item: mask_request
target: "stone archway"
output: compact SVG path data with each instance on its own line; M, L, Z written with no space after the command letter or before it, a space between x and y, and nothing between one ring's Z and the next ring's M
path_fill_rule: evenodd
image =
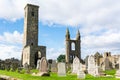
M38 52L35 52L35 56L34 60L35 68L37 66L38 54Z

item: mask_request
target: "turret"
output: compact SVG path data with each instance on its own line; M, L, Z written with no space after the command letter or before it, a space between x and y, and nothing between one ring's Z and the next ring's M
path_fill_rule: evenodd
M67 27L66 34L66 40L69 40L70 39L70 35L69 30Z
M80 40L80 34L79 29L76 36L76 40Z

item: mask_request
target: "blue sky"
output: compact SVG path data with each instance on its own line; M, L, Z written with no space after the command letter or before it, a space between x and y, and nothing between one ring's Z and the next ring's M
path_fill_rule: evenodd
M120 4L119 6L120 0L112 1L114 0L86 0L88 1L82 0L33 0L0 0L0 8L1 6L0 15L0 59L4 59L14 57L20 59L21 57L22 50L22 46L24 19L24 8L27 3L35 4L40 6L39 11L39 45L42 45L47 46L47 58L49 58L56 59L58 55L63 54L65 54L65 38L66 28L68 27L70 31L71 37L73 40L76 36L77 31L79 28L81 35L81 53L83 59L85 56L93 54L98 51L99 52L103 54L104 52L108 51L112 52L113 55L118 54L120 53Z

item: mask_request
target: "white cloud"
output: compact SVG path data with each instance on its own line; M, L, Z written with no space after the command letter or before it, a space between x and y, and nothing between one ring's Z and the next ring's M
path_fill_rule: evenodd
M0 15L0 17L5 19L14 20L18 19L23 18L24 12L24 8L27 3L29 3L36 4L40 6L40 20L46 23L52 24L53 23L61 24L66 25L77 26L81 24L87 26L94 27L91 25L99 25L103 26L111 24L112 26L120 21L120 14L119 16L120 10L120 4L119 6L120 1L118 0L115 1L111 0L92 0L86 0L88 1L80 0L10 0L12 1L6 0L1 0L0 3L0 7L4 7L5 8L1 8Z
M12 32L14 33L6 32L4 32L3 35L0 35L0 59L3 59L15 57L16 58L21 59L22 47L22 38L23 34L21 34L17 31Z
M83 35L82 44L83 53L89 54L89 49L91 53L98 50L109 50L113 51L115 50L120 51L119 49L119 45L118 44L120 43L119 38L120 40L120 31L119 33L120 27L120 23L119 25L120 19L120 4L119 6L120 0L112 1L114 0L0 0L0 8L1 6L0 14L0 18L4 18L3 19L15 21L24 17L24 8L27 3L31 3L36 4L40 6L39 13L40 20L41 22L51 26L55 23L55 24L59 24L69 26L77 27L81 26L80 30L82 35ZM18 43L22 40L16 38L16 34L17 35L21 37L23 36L19 33L15 32L14 31L13 36L9 33L4 33L4 37L0 35L0 40L7 42L14 43ZM47 53L49 58L54 58L56 57L61 53L66 51L62 50L51 48L52 49L48 49ZM87 49L85 53L84 49ZM54 56L50 56L51 53Z
M5 42L15 44L17 43L18 44L22 44L23 34L22 34L17 31L12 32L14 33L4 32L3 35L0 35L0 42L2 42L2 43L4 42L7 43Z
M21 46L10 45L0 44L0 59L4 60L5 59L10 58L14 58L12 57L19 59L21 59L21 55L22 51Z
M65 54L65 49L63 48L56 49L54 48L48 48L47 51L47 59L57 59L57 57L61 54Z
M83 34L87 33L88 34L91 32L98 31L105 28L106 29L120 29L119 27L120 17L119 12L120 14L120 4L119 6L120 0L112 1L114 0L86 0L88 1L80 0L1 0L0 3L0 7L2 7L0 11L0 18L1 18L14 21L16 20L24 17L24 8L27 3L30 3L35 4L40 6L39 13L40 21L46 24L52 26L55 22L55 24L68 25L77 27L80 26L82 27L81 32L82 30Z
M89 35L82 38L82 52L86 54L85 56L84 54L83 57L85 57L87 55L93 54L97 52L97 51L101 53L103 53L109 51L115 54L116 54L120 53L120 44L119 46L120 42L120 39L119 41L120 37L120 32L113 32L109 31L104 33L103 33L100 35Z

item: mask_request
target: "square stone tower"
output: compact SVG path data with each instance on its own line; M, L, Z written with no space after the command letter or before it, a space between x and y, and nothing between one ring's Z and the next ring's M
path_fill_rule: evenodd
M25 13L24 18L24 38L23 42L24 46L29 45L38 46L38 18L39 6L29 4L28 3L24 9Z
M38 21L39 23L38 18L39 6L34 5L30 4L27 4L24 9L25 14L24 17L24 35L23 44L22 59L22 65L25 66L23 65L28 64L30 67L35 68L37 65L37 60L43 58L41 57L46 57L46 47L44 46L38 46L38 28L39 30L38 25Z

